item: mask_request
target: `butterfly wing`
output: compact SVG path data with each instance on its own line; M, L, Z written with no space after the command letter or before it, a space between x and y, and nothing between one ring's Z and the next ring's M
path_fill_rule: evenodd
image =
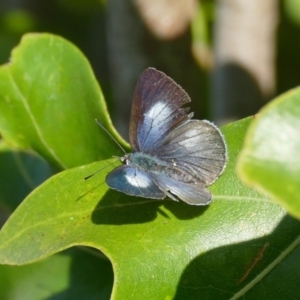
M166 197L166 195L154 182L151 175L137 169L131 166L123 165L118 167L111 172L106 176L106 182L110 188L123 192L129 195L138 196L147 198L158 199L162 199Z
M204 185L208 185L213 183L223 171L225 167L227 156L226 146L222 135L217 127L208 121L191 120L176 128L168 134L161 143L160 147L156 149L159 158L172 164L178 168L198 179L196 180Z
M139 151L155 155L161 140L176 127L191 118L193 114L187 114L188 108L180 108L184 104L190 102L190 99L186 92L170 78L163 73L152 68L148 68L141 75L135 89L132 107L129 133L130 143L135 152Z
M193 184L181 182L165 176L160 176L157 179L157 184L162 191L173 200L177 201L180 199L185 202L191 205L206 205L211 202L212 196L209 190L203 184L199 183L193 183Z

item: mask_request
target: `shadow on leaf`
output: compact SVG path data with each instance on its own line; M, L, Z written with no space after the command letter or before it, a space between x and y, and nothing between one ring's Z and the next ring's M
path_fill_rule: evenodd
M202 214L206 210L208 206L205 207L191 206L183 202L175 202L167 198L163 200L148 199L130 196L113 190L108 190L101 200L94 209L92 213L92 222L96 224L112 224L117 225L146 223L154 220L159 213L166 218L170 217L159 207L162 205L173 214L177 218L182 220L195 218Z
M286 299L288 290L299 291L297 285L300 279L299 273L297 267L293 268L285 256L272 268L268 272L266 277L262 276L263 272L291 245L299 234L300 226L300 222L287 215L271 234L257 239L235 244L220 247L200 255L191 261L184 271L177 286L177 291L174 300L187 299L228 299L236 295L248 284L253 280L257 280L256 284L252 283L248 290L243 292L240 296L248 297L252 299ZM295 285L292 287L290 282L281 280L286 272L294 279ZM298 296L294 295L293 299L298 299L300 296L300 292L297 292ZM280 287L274 288L280 281ZM289 234L282 234L285 232L289 232Z

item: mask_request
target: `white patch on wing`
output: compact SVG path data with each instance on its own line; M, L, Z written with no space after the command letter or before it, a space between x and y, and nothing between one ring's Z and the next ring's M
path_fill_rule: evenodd
M151 120L155 119L155 121L159 123L165 119L170 115L171 111L169 107L167 107L165 103L161 102L157 102L145 115L147 117L153 119Z
M193 129L188 131L184 134L188 137L194 137L199 135L199 131L197 129Z
M141 173L138 173L138 176L130 176L129 174L125 174L125 177L128 182L129 183L133 186L143 188L149 187L152 183L151 179L145 175Z

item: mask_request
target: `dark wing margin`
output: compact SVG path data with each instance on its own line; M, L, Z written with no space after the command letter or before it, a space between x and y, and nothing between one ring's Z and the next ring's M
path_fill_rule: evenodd
M157 155L159 158L172 164L176 164L176 167L192 175L200 182L206 185L209 185L213 183L223 171L226 165L227 155L227 150L223 135L215 125L205 120L190 120L167 135L160 146L157 150Z
M129 195L147 198L156 199L162 199L166 197L166 194L156 185L151 176L146 173L136 169L131 166L125 165L121 165L108 174L105 179L107 184L110 188L114 189Z
M190 98L184 90L170 78L163 73L153 68L147 68L142 74L139 79L134 92L134 96L132 106L129 133L130 143L134 151L140 151L154 155L161 140L176 127L191 118L193 114L187 114L189 108L181 108L182 105L190 102Z

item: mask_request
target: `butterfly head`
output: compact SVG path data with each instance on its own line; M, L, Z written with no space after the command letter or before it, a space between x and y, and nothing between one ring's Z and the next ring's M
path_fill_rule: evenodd
M123 164L128 165L130 164L131 155L133 154L129 153L126 153L124 156L120 157L120 160Z

